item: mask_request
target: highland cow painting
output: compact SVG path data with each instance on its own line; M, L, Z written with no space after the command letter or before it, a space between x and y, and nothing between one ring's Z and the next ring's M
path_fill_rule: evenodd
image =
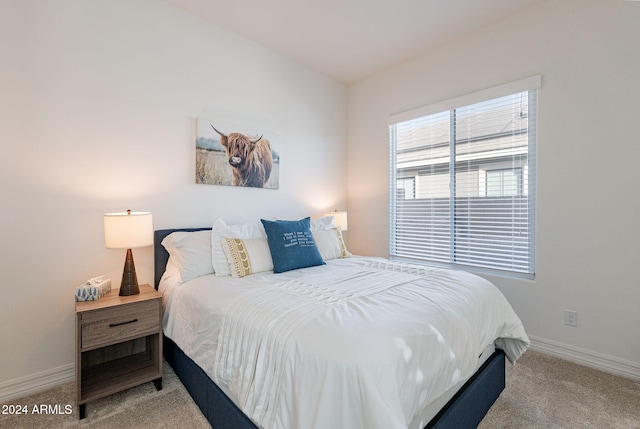
M196 183L203 184L249 187L275 189L279 189L279 169L280 161L278 151L276 150L277 138L251 126L232 126L225 122L198 118L196 125L197 129L196 144Z

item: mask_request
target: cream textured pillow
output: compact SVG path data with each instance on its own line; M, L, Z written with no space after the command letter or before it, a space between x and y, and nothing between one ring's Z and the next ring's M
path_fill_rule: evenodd
M328 260L340 258L344 258L352 256L347 250L344 241L340 227L335 227L326 230L314 231L312 232L314 240L323 260Z
M214 223L211 233L211 243L212 265L216 276L227 276L231 275L228 262L223 247L223 238L229 238L252 239L262 238L266 239L266 234L260 222L253 222L237 225L227 225L222 219L218 218Z
M267 240L266 238L253 239L223 238L223 250L227 259L230 272L233 277L243 277L252 274L268 271L273 271L273 264Z

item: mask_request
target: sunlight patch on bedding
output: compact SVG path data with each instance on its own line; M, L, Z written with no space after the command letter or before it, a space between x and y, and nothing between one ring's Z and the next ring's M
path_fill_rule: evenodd
M412 350L406 342L405 339L399 337L395 337L394 340L396 346L402 351L405 362L409 362L410 361L413 354Z
M430 325L430 328L432 332L436 335L436 338L439 343L444 344L445 342L444 338L438 329L436 328L432 325Z
M444 337L441 334L433 325L430 325L430 329L436 336L438 343L446 345ZM460 369L456 367L453 372L451 379L453 383L457 383L461 379L462 373ZM449 350L449 358L450 362L455 363L456 361L456 354L451 348L447 346Z
M455 368L455 369L452 376L452 383L458 383L461 379L461 372L459 368Z

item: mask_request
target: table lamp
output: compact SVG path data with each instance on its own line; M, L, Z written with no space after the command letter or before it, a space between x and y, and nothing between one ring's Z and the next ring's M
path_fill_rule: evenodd
M139 289L132 252L131 248L145 247L153 244L153 237L152 214L148 212L133 212L129 209L125 213L109 213L104 215L104 224L105 246L110 249L127 249L123 273L119 295L124 296L134 295L139 293Z
M334 210L336 211L332 212L325 213L325 216L333 216L335 225L340 227L342 231L346 231L348 228L348 218L347 213L346 211L342 211Z

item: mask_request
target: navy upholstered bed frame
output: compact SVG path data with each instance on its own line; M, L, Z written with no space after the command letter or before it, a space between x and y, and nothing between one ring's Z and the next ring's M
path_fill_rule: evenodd
M431 421L424 429L473 429L478 425L505 387L505 355L501 349L493 354ZM187 356L182 351L171 339L164 337L164 345L163 349L166 361L174 370L202 412L214 429L258 429L253 423L223 392L207 375L200 367ZM173 232L180 231L190 232L211 229L209 228L158 229L154 234L155 289L157 289L168 260L169 255L161 244L162 239Z

